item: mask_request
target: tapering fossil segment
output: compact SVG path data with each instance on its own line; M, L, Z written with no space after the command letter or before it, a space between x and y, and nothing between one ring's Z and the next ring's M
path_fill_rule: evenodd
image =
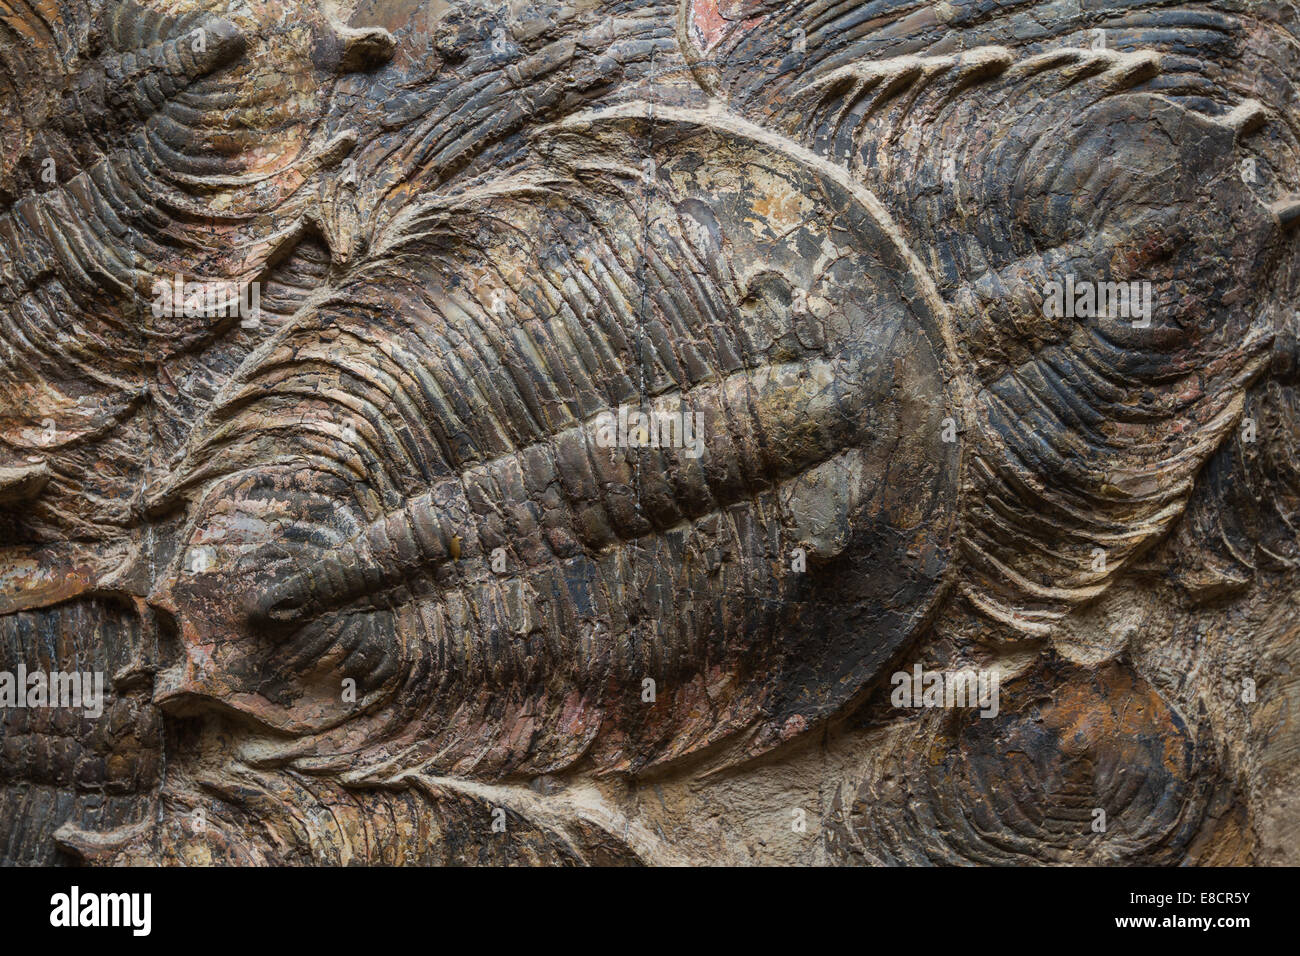
M6 862L183 863L1269 863L1296 859L1295 594L1300 504L1296 289L1298 23L1282 5L1221 0L1211 8L1133 0L1081 6L698 0L540 4L158 0L0 0L0 672L105 670L104 716L0 698L0 830ZM232 310L206 292L256 288Z

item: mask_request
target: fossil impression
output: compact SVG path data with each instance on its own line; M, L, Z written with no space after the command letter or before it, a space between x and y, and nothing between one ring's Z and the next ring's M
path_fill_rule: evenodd
M1295 306L1300 242L1300 24L1292 7L1267 0L964 3L842 0L521 0L0 0L0 833L5 864L298 864L383 863L1260 864L1300 862L1300 319Z

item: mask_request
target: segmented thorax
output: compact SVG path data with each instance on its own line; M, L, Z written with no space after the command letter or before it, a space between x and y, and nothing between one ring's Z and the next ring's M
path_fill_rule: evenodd
M289 254L313 225L321 170L337 164L355 144L355 135L331 129L325 121L334 75L381 60L392 44L384 31L345 30L329 22L316 4L244 3L223 19L199 3L163 9L127 1L84 9L80 4L19 5L4 15L12 36L49 32L50 48L44 63L20 61L4 40L0 49L10 69L26 69L24 126L0 183L0 192L16 198L0 212L0 472L6 499L35 502L13 537L38 541L119 537L135 518L130 505L149 444L166 444L172 423L153 430L140 414L150 393L162 403L162 417L192 414L190 390L191 355L229 333L245 313L256 310L254 293L274 263Z
M958 445L941 441L949 370L933 292L866 197L834 169L743 124L718 124L703 114L627 108L576 120L533 143L534 160L483 188L412 213L382 257L262 354L231 387L168 495L203 487L185 554L208 547L215 558L208 574L180 575L169 591L187 640L215 662L209 677L194 669L176 675L175 693L235 700L266 722L305 733L348 717L332 703L340 674L375 692L388 680L426 711L404 764L491 772L564 766L589 750L602 769L637 769L747 730L762 747L820 718L871 675L925 615L940 588L953 509ZM834 656L843 678L833 700L812 689L833 622L872 621ZM272 670L285 688L283 700L247 693L241 682ZM243 613L220 614L211 602L216 592L241 594ZM809 562L839 569L833 590L805 573ZM325 515L315 501L345 489L340 508ZM269 530L292 519L298 545Z

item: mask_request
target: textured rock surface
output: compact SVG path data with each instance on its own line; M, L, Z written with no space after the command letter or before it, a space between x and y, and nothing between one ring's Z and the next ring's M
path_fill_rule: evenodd
M1300 606L1300 322L1295 311L1300 211L1300 25L1291 6L1270 2L951 3L765 0L486 2L479 0L0 0L0 671L104 673L103 714L52 706L0 709L0 856L6 863L398 863L1247 864L1300 862ZM159 310L159 289L187 282L260 294L253 316L205 306ZM914 673L979 676L991 699L899 698ZM1133 311L1047 307L1065 277L1071 289L1123 283ZM643 410L676 425L668 448L619 423Z

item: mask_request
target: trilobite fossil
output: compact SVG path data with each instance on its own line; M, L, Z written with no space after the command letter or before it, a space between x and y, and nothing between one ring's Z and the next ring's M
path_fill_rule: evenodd
M100 630L134 634L123 683L164 730L169 772L104 827L69 820L56 842L85 859L212 862L678 861L768 844L753 821L727 821L741 835L702 844L687 809L737 779L781 802L777 780L822 775L823 859L876 863L1239 862L1274 858L1294 830L1274 795L1295 777L1283 754L1296 632L1285 611L1297 558L1295 223L1299 219L1294 24L1272 5L1116 3L1084 8L755 0L536 5L371 3L346 27L309 5L69 5L36 65L6 58L6 96L29 109L5 127L0 234L14 360L0 371L8 412L0 498L19 576L0 619L42 634L72 602L103 601ZM256 330L227 317L150 322L146 298L159 276L261 283L270 306ZM1005 696L995 716L890 706L889 675L922 663L998 673ZM1233 694L1254 666L1271 730L1245 719ZM40 186L41 150L78 156L75 175ZM489 845L477 825L492 806L509 808L513 837ZM201 847L184 828L200 808L213 823ZM651 784L673 794L651 809L637 796ZM810 859L774 839L774 859Z

